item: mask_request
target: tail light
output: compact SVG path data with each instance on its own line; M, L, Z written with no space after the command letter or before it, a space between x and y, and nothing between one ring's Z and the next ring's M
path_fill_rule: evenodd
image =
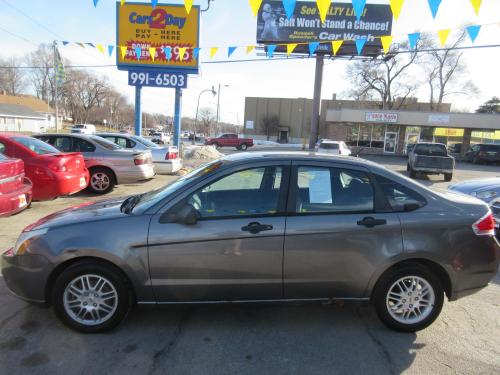
M135 158L134 157L134 161L135 165L141 165L152 164L152 158L150 154L146 154L144 155L140 155Z
M167 152L165 156L165 160L170 160L179 158L178 157L178 152L176 151L170 151L168 152Z
M49 168L55 172L65 172L67 171L67 167L65 165L52 164Z
M475 234L479 236L494 236L495 234L496 221L490 210L486 215L481 218L472 225L472 228Z

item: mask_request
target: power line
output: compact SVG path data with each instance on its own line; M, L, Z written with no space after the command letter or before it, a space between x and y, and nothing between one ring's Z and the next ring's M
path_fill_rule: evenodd
M0 26L0 30L4 31L5 33L10 34L10 35L20 39L36 47L38 47L39 46L32 41L22 36L16 34Z

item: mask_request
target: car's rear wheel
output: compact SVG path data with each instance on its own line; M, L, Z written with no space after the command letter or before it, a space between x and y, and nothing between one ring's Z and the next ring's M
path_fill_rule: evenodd
M452 173L446 173L444 174L445 178L445 181L448 182L452 181L453 175Z
M242 144L240 147L240 148L242 151L246 151L248 147L246 144Z
M377 313L382 322L388 327L394 330L402 332L413 332L424 329L433 323L440 313L444 302L444 293L443 288L438 278L431 273L424 267L416 265L393 270L383 276L379 282L375 291L373 301L375 305Z
M94 333L107 331L117 326L126 316L130 309L131 299L127 282L124 277L110 267L96 262L81 262L73 265L64 270L55 281L52 297L54 308L57 314L64 323L74 329L84 333Z
M115 179L113 174L111 170L104 168L99 167L91 169L90 174L90 181L88 187L88 189L94 193L99 194L105 194L113 190L115 185Z

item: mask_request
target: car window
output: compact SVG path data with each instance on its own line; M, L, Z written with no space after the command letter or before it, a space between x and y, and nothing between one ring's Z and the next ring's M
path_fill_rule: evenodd
M262 167L236 172L206 186L191 195L188 199L188 203L193 205L197 209L200 214L201 218L215 218L254 215L266 215L278 213L279 198L282 176L282 167Z
M331 143L321 143L319 147L319 148L324 149L338 150L339 148L339 144Z
M374 210L374 194L373 189L367 174L359 171L335 168L317 167L299 167L297 171L296 202L296 213L309 213L330 212L335 213L358 212L369 212Z
M158 145L150 141L149 140L142 137L134 136L133 139L138 142L144 145L149 148L161 148Z
M411 211L419 208L425 206L427 202L421 195L407 187L389 179L378 175L374 176L394 211L399 212Z
M127 143L127 139L122 137L117 137L116 136L114 144L115 143L119 146L125 148L129 148L128 144ZM111 139L110 141L112 141Z
M113 142L109 141L98 136L90 136L90 139L94 142L98 144L102 147L109 150L113 150L122 149L122 147L118 145Z
M421 144L416 146L415 151L416 155L427 156L447 156L447 151L445 146L440 144Z
M73 151L78 152L94 152L96 148L93 144L83 139L78 138L74 138L73 141Z
M51 141L50 144L59 150L63 152L70 152L72 151L72 147L71 140L69 137L56 137L52 139L52 143Z
M0 143L0 153L3 154L4 154L6 149L5 145L1 142Z
M12 139L17 142L23 145L32 151L39 155L55 153L60 153L57 149L50 145L38 139L29 137L13 137Z

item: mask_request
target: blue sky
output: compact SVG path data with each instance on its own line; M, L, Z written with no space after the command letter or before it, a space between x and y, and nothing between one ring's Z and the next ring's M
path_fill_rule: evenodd
M95 9L92 0L0 0L0 27L27 38L31 43L14 37L0 30L0 57L21 56L34 49L36 44L57 39L108 44L115 44L115 0L101 0ZM249 63L214 64L202 64L200 76L190 77L188 89L184 91L183 114L194 117L199 91L220 83L230 85L223 89L221 97L221 120L243 123L244 96L311 97L313 91L314 61L268 61ZM500 22L500 2L496 0L484 0L480 15L476 17L468 0L443 0L436 20L432 19L426 0L406 0L401 16L393 27L393 34L398 40L405 34L417 31L429 31L444 28L457 28L466 23L482 24ZM209 11L202 16L201 47L255 44L256 24L247 0L216 0ZM499 95L497 74L500 48L468 51L465 55L469 73L467 79L472 79L481 91L474 97L456 97L452 100L455 108L475 109L477 105L494 95ZM350 86L344 75L346 61L327 61L325 68L322 97L329 98L335 93L345 92ZM173 110L173 90L145 88L143 92L143 106L147 111L171 114ZM113 64L115 60L104 56L95 50L67 46L60 49L63 56L80 65L94 64ZM118 90L133 98L133 89L127 85L127 75L113 68L94 69L99 74L107 77ZM484 28L476 44L500 44L500 25ZM51 32L33 22L7 5L5 1L12 4L48 28ZM209 95L203 95L200 107L215 107L217 101ZM244 50L237 50L233 56L234 60L247 57ZM389 3L381 0L368 0L368 3ZM195 0L195 4L205 5L207 0ZM209 60L206 51L201 55L201 60ZM223 58L227 51L220 51L218 57ZM184 3L174 0L169 3ZM428 99L422 95L421 100Z

